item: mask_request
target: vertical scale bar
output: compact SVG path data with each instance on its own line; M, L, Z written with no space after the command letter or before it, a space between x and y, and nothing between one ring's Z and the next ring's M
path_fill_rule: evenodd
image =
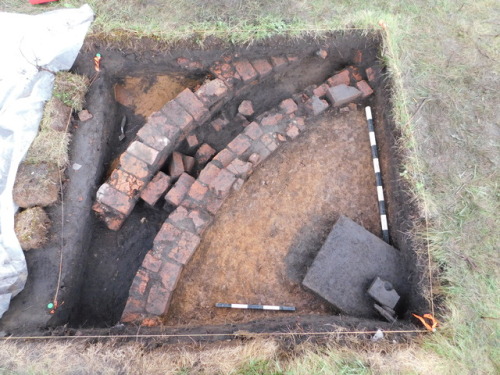
M372 115L370 105L365 108L368 125L370 144L374 170L376 179L376 183L378 200L382 232L383 240L387 243L389 243L389 235L385 202L380 167L377 148Z

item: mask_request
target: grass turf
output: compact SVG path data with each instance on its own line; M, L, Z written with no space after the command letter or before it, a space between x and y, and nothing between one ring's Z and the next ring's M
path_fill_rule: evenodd
M274 350L255 351L242 362L233 362L231 367L205 367L208 373L268 374L395 373L449 374L466 373L484 374L500 372L499 287L498 233L499 189L499 131L496 110L500 51L498 43L498 3L490 0L466 1L400 1L380 0L366 1L290 0L277 1L241 0L204 1L182 0L174 2L139 0L108 1L88 0L97 15L91 31L94 36L111 41L125 41L130 36L152 35L159 39L171 40L194 37L200 42L212 35L235 42L250 41L276 34L297 36L354 27L380 30L379 20L384 20L388 27L384 55L395 82L393 101L395 118L404 135L400 145L409 151L401 173L409 179L428 224L413 234L428 241L432 258L434 296L441 301L437 314L443 323L437 333L420 338L416 343L389 349L378 346L359 348L354 343L346 347L333 343L327 347L308 347L289 358L279 358ZM31 6L25 1L4 0L0 6L3 11L38 12L63 6L73 7L86 2L77 0L61 1L38 7ZM201 372L198 364L171 357L172 373ZM138 358L127 357L130 373L145 373ZM109 356L120 355L124 349L106 351ZM228 356L219 352L219 361ZM13 364L10 369L24 369ZM43 372L43 366L32 372ZM10 349L3 344L0 350Z

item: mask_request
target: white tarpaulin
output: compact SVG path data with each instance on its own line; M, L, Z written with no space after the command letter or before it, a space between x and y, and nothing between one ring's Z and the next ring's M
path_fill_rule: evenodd
M86 34L93 19L93 11L87 4L78 9L63 9L36 15L28 15L0 12L0 49L2 56L0 60L0 319L9 306L10 300L22 290L27 278L27 268L23 252L14 232L14 216L17 209L12 199L12 191L18 167L37 133L43 110L44 103L51 97L54 80L54 73L60 70L69 70L73 64L83 43Z

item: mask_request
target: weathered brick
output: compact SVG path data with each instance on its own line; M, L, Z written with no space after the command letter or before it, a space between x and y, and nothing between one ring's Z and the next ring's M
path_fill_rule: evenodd
M183 57L179 57L176 61L179 66L185 69L194 70L201 70L203 69L203 65L201 62L187 58Z
M200 238L198 235L191 233L187 231L182 231L181 237L178 241L176 246L169 252L168 257L173 260L184 265L188 262L196 250L200 242Z
M132 210L135 205L135 201L129 197L125 194L115 189L105 182L98 190L96 195L96 199L98 202L107 206L126 216L128 216ZM106 212L103 213L106 214Z
M130 314L139 314L144 312L144 310L146 303L146 298L140 298L140 296L129 296L126 302L126 303L122 316ZM126 321L123 317L121 320L125 322Z
M216 150L209 145L205 143L205 144L201 145L199 149L197 151L195 155L195 159L197 160L199 166L203 167L215 154Z
M349 71L351 79L355 81L360 81L363 79L359 71L359 68L354 66L350 66L346 68Z
M198 178L199 181L207 185L211 183L213 179L215 179L220 172L222 170L216 166L213 162L209 162L201 172Z
M319 49L321 50L316 51L316 55L321 58L324 59L326 59L328 56L328 52L324 49Z
M362 63L363 57L363 52L360 50L356 50L354 54L353 61L354 63L358 65Z
M251 61L251 63L261 78L265 77L271 73L272 71L272 67L268 60L266 59L259 59Z
M146 311L150 314L157 315L161 315L165 313L171 298L171 292L165 288L159 283L153 283L152 287L151 287L147 301L146 307Z
M160 158L160 152L150 147L139 141L134 141L127 147L127 152L150 165L150 166L157 167L157 163L159 162Z
M233 66L226 61L223 60L215 63L210 70L217 78L221 79L230 87L234 86L241 80L241 76L238 73Z
M240 134L232 140L228 145L227 147L236 154L241 156L251 145L251 142L249 138L242 134Z
M312 91L313 95L314 95L321 98L322 97L326 96L327 91L329 87L327 83L326 85L325 83L317 87Z
M274 137L269 134L264 134L261 138L261 142L266 146L268 150L272 152L276 150L277 149L279 145L275 139Z
M221 151L214 157L213 161L219 163L221 168L223 168L227 166L236 156L233 152L226 148ZM249 124L249 126L247 128L251 126Z
M170 159L168 166L168 172L172 179L174 179L178 177L183 173L185 172L184 164L183 159L183 155L178 152L173 152Z
M275 71L279 71L283 70L286 66L288 62L286 58L282 56L275 56L271 57L271 62Z
M204 208L213 215L216 215L217 212L220 208L224 202L224 197L219 197L215 192L209 191L206 197L202 203Z
M172 225L178 228L182 231L186 230L187 231L194 233L197 231L192 220L189 216L189 212L187 208L181 205L176 208L169 216L167 220L172 223Z
M333 103L334 107L338 107L353 101L360 97L363 94L359 90L353 87L342 84L335 86L329 88L327 95L331 102Z
M286 132L287 136L291 138L291 139L295 139L300 133L299 128L296 126L291 124L287 126Z
M152 272L158 272L162 264L162 262L161 258L157 257L154 252L151 250L146 253L146 254L145 258L144 258L141 266L145 269L146 269Z
M327 100L323 100L316 96L312 96L310 100L311 101L308 101L307 105L310 109L311 110L313 115L316 116L320 114L325 111L328 107L329 106L328 102L325 101Z
M169 138L163 135L162 135L161 131L157 125L151 123L147 123L138 131L137 136L143 143L155 149L155 150L162 151L168 147L171 143Z
M248 160L255 166L259 164L261 160L261 156L257 153L254 153L250 155Z
M244 180L241 178L237 178L237 179L233 185L232 188L234 191L238 191L242 188L244 184Z
M328 85L332 87L335 86L343 84L348 85L350 84L350 74L348 70L344 69L327 80Z
M373 90L366 81L362 80L356 83L357 88L361 91L363 99L373 94Z
M140 267L135 276L131 285L130 292L137 295L142 295L145 293L150 277L149 272L145 269L141 267Z
M115 210L108 206L97 201L92 207L92 208L97 214L105 223L110 230L117 231L120 229L125 220L126 220L127 216Z
M251 81L257 77L257 73L255 69L253 67L248 60L241 60L233 62L234 67L245 83Z
M184 170L187 172L191 172L193 169L195 165L195 161L196 162L194 157L186 155L182 155L183 164L184 166Z
M120 157L119 162L121 169L133 175L139 179L147 180L151 177L151 173L149 169L148 164L125 151Z
M282 101L279 106L280 110L282 111L286 114L290 114L295 112L298 108L298 107L294 100L290 98Z
M182 269L182 265L166 260L163 264L159 273L162 284L163 287L171 292L175 291Z
M229 164L227 168L230 172L236 176L241 178L246 179L249 174L251 174L252 169L253 165L249 162L245 162L239 159L235 159Z
M169 176L164 173L160 171L153 178L146 187L141 193L140 197L147 203L153 207L159 199L165 192L170 186L171 180L170 176Z
M125 194L130 198L133 198L144 188L145 182L126 172L119 169L115 169L110 176L107 182L113 187L117 190Z
M260 122L262 127L267 126L275 126L283 119L283 115L279 113L275 113L277 114L270 114L264 117Z
M160 229L153 241L153 246L155 246L162 243L175 242L180 238L181 232L181 231L170 223L169 222L165 222ZM156 252L157 252L157 249L152 249Z
M306 128L305 124L305 120L304 117L297 117L293 119L292 123L296 125L300 130L300 131L304 131Z
M212 221L212 216L206 212L202 211L198 209L193 209L189 214L189 216L193 222L195 226L197 233L200 235Z
M245 128L244 133L245 135L254 140L258 139L261 135L262 137L263 132L261 128L258 123L254 122L252 122Z
M211 125L216 132L220 131L226 126L229 124L229 121L226 119L222 117L218 117L211 122Z
M208 191L208 187L207 187L203 185L197 180L191 185L188 195L189 197L197 201L201 201L204 197L207 191Z
M186 173L183 173L174 185L169 191L165 197L166 202L177 207L182 202L192 184L194 183L195 179L191 176Z
M183 131L185 131L191 126L193 122L193 118L176 100L171 100L163 107L161 111L166 117L168 123L176 126Z
M222 197L228 194L230 190L232 185L236 179L235 175L228 170L229 169L223 168L214 180L210 183L210 187L214 190L216 194Z
M294 55L287 55L286 57L288 61L290 64L298 62L299 60L298 56Z
M189 151L191 151L195 149L199 144L200 143L197 136L194 134L192 134L186 137L186 143Z
M176 97L175 101L179 103L197 122L201 122L206 119L209 114L209 111L197 97L188 87Z
M250 100L243 100L239 106L238 108L238 112L244 116L252 116L254 113L254 111L252 103Z
M195 93L200 100L205 106L209 108L220 100L226 95L228 91L227 87L221 79L216 79L204 83Z
M276 139L280 142L284 142L286 141L286 137L283 134L279 133L275 133L275 135Z

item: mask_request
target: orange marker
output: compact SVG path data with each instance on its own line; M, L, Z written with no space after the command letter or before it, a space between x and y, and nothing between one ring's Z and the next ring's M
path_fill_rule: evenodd
M420 320L426 329L435 333L438 322L431 314L425 314L422 316L417 315L415 314L411 314L415 317ZM425 318L426 320L427 318L430 322L430 324L426 322Z
M101 57L100 53L97 53L95 57L94 58L95 69L98 73L100 70L100 63Z

